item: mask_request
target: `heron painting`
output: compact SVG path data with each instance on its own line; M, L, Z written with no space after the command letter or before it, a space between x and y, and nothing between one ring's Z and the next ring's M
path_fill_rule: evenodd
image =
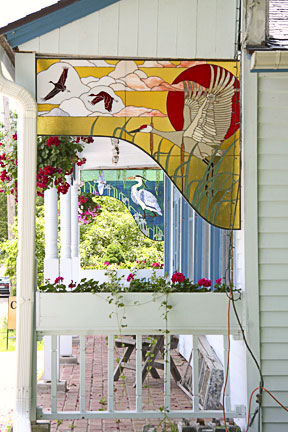
M139 229L149 238L156 241L164 241L164 178L163 171L159 169L145 169L121 170L117 170L89 170L81 172L81 179L83 183L82 191L97 195L99 194L99 179L101 179L101 186L105 177L105 188L102 189L100 195L120 200L131 213Z

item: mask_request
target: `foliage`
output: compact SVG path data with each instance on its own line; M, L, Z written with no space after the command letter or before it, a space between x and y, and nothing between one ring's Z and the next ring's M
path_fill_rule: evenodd
M8 231L7 212L7 195L3 193L0 193L0 242L4 241L8 236Z
M17 217L12 229L15 237L10 240L6 240L1 243L1 250L0 261L5 267L5 275L10 277L11 282L14 287L16 286L16 263L18 252L18 228ZM42 285L43 279L44 265L45 247L44 224L44 208L41 201L38 200L38 204L36 207L36 230L35 237L36 248L35 252L37 260L37 283Z
M109 281L101 283L92 279L88 280L84 278L77 284L71 281L67 289L62 277L56 278L54 282L47 280L45 284L40 286L39 289L42 292L78 292L90 292L92 293L109 292L114 294L128 292L149 292L166 294L180 292L194 292L198 293L203 292L228 292L231 290L235 293L240 291L223 283L214 285L214 289L210 287L205 287L191 281L183 275L185 280L181 281L177 281L173 282L175 274L182 274L174 272L170 281L166 274L166 276L162 277L157 276L155 270L152 274L150 280L136 278L130 274L127 280L130 282L128 286L123 284L123 278L117 276L117 271L108 269L106 273L109 277Z
M111 263L111 264L115 263L116 264L125 263L125 258L122 250L119 244L110 244L107 248L106 254L103 259L104 259L104 264L107 263Z
M164 253L164 242L159 242L153 241L148 238L140 231L128 209L119 201L113 198L107 197L94 197L93 200L101 206L101 214L97 217L97 221L88 225L82 225L80 231L80 246L81 268L108 268L104 264L105 260L106 250L110 244L117 245L121 248L126 263L122 266L115 263L114 266L120 268L151 268L154 262L163 263Z

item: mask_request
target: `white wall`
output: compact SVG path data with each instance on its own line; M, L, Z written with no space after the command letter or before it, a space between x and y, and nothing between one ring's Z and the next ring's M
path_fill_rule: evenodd
M236 0L123 0L114 4L18 46L20 50L40 52L47 54L66 54L86 56L109 56L174 58L225 59L234 59Z

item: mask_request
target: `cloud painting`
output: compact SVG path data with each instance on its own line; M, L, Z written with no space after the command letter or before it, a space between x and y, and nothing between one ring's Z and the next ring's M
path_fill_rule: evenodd
M158 75L155 70L155 75L150 74L151 68L163 68L188 67L200 63L193 61L181 61L176 65L168 61L161 61L147 60L142 63L131 60L120 60L115 65L103 60L90 60L67 59L63 61L54 63L48 68L38 73L37 78L37 99L39 106L39 116L74 116L85 117L96 116L137 117L141 116L160 117L165 117L167 114L151 106L144 106L143 102L139 100L139 105L131 105L125 106L125 97L122 92L166 92L171 91L184 92L183 83L171 84ZM90 74L86 76L80 76L79 67L84 69L88 67ZM41 111L41 104L50 104L54 106L49 110L45 109ZM104 73L99 75L98 68L104 68ZM114 69L106 74L105 69L109 67ZM95 75L92 74L95 67Z

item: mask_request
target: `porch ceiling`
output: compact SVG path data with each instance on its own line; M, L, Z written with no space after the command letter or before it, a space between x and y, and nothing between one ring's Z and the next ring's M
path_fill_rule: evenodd
M111 169L156 168L158 167L157 163L149 156L133 144L127 142L119 139L119 160L116 166L112 164L112 146L110 138L94 137L94 142L86 145L81 155L87 159L87 161L83 167L83 169Z

